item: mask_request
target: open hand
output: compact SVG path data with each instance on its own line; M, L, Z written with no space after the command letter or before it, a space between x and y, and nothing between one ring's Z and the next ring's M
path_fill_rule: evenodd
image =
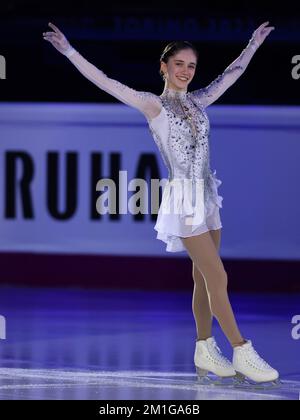
M253 34L251 40L259 46L264 42L266 38L271 32L271 31L275 29L275 27L269 26L269 22L265 22L256 29Z
M50 42L57 50L63 54L65 54L71 47L71 46L69 42L62 32L54 25L54 24L50 23L48 25L52 28L54 32L45 32L43 33L43 37L45 40Z

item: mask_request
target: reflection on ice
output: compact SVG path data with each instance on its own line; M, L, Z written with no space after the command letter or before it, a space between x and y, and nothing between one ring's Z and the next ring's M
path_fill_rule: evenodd
M297 399L300 391L300 382L294 381L282 381L282 387L272 390L236 389L232 386L204 386L197 383L196 375L192 373L182 372L134 371L73 371L38 369L27 369L1 368L0 373L0 399L100 399L104 400L123 399L148 399L229 400L243 400L247 399L256 400L274 400Z

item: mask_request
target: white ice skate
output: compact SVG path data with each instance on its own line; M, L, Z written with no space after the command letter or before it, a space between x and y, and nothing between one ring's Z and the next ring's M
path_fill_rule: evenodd
M216 385L231 384L233 380L227 378L236 378L236 373L230 361L225 358L222 354L215 341L214 336L204 341L197 341L194 356L194 361L199 382L204 385L208 385L211 384ZM208 376L208 373L213 373L216 377Z
M251 386L249 387L265 388L276 387L280 386L279 373L263 360L254 349L250 340L248 340L244 345L234 348L233 361L233 367L237 373L236 384L238 386L244 387Z

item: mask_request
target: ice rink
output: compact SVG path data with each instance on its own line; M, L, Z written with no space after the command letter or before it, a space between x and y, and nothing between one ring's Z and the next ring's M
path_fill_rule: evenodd
M292 338L292 318L300 312L300 295L254 295L231 294L231 300L243 335L252 341L259 353L280 372L282 384L280 388L267 390L254 388L240 389L228 386L203 386L198 384L193 362L195 339L195 327L191 307L191 292L159 292L75 289L47 289L2 287L0 295L0 314L6 318L6 340L0 340L0 399L117 400L241 400L245 399L276 400L298 400L300 391L300 341ZM214 336L227 357L231 358L232 351L216 322L214 326Z

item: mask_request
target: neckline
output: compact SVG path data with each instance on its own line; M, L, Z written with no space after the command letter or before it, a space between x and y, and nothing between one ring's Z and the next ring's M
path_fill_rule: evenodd
M163 92L160 96L162 97L173 98L182 98L186 96L187 95L187 91L180 91L173 89L169 88L165 88Z

